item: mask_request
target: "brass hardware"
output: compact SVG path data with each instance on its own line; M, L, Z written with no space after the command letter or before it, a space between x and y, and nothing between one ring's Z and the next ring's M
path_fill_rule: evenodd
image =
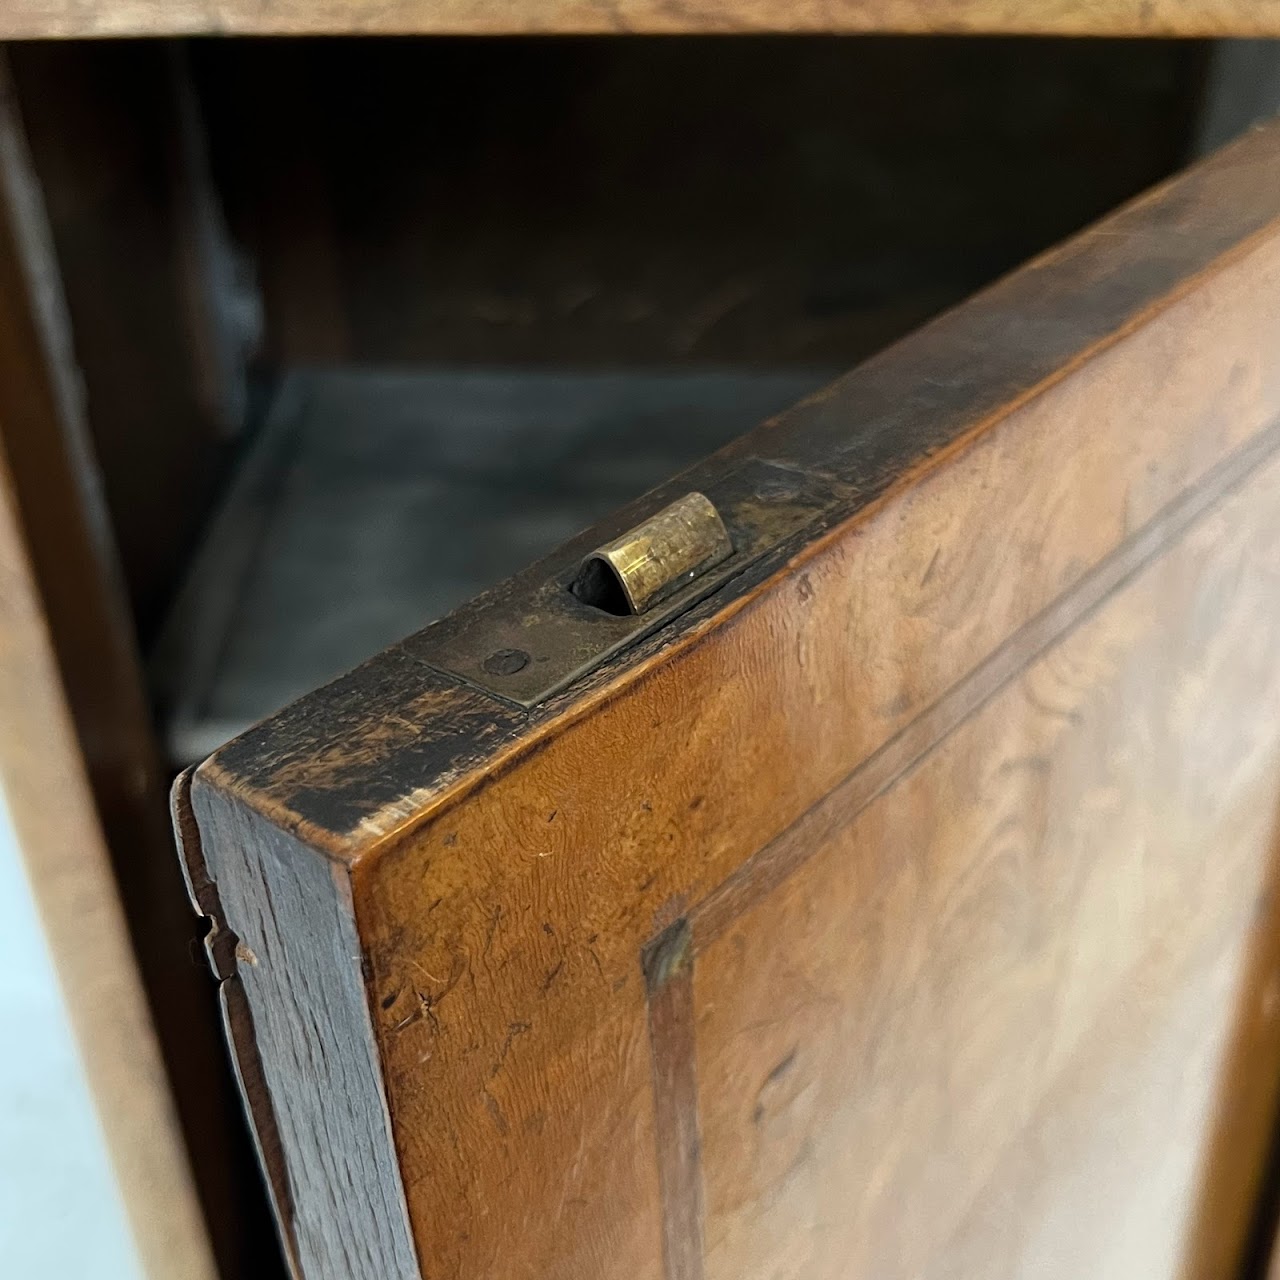
M598 547L582 562L571 590L583 602L617 616L641 614L673 594L702 573L727 559L733 552L733 545L715 506L703 493L693 492L666 507L625 534Z
M715 461L639 501L597 530L583 535L403 643L406 653L507 701L531 708L680 616L738 576L752 572L772 557L785 555L793 540L811 537L814 526L830 518L848 501L849 486L824 475L749 457L728 468ZM633 560L606 569L604 556L643 537L657 545L675 519L676 545L666 541L660 585L626 596L620 578ZM600 597L582 583L584 565L597 564L616 594L612 609L600 607ZM679 524L692 517L701 533L687 545L706 549L685 551ZM708 536L717 526L725 543ZM692 512L686 504L702 500Z

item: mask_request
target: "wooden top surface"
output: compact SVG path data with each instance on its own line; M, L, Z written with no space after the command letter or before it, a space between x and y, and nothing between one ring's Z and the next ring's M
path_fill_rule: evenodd
M727 32L858 32L1152 36L1263 36L1280 34L1280 4L1275 0L985 0L732 0L522 0L518 4L491 0L235 0L13 0L0 11L0 39L190 35L367 34L670 33Z
M434 627L382 652L355 671L291 705L213 754L200 775L329 855L349 862L425 820L442 803L507 767L681 647L695 642L803 549L982 434L1193 287L1199 275L1244 251L1280 219L1280 125L1256 130L1189 173L1146 196L868 362L827 389L566 544L578 556L680 495L713 480L731 462L753 457L822 472L848 486L849 498L823 520L800 531L701 605L571 687L529 710L496 699L424 662ZM514 581L540 582L547 570L536 564Z

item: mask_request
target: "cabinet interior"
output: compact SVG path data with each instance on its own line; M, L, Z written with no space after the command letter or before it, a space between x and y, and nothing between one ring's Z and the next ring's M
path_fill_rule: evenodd
M1196 41L744 37L200 41L16 47L13 74L51 225L85 389L99 478L151 683L158 731L174 766L197 760L231 734L451 608L1178 168L1197 152L1212 85L1209 45Z

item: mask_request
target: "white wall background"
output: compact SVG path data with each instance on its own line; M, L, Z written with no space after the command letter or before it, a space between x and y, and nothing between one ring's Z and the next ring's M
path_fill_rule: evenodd
M140 1269L54 973L21 863L9 817L0 795L0 1275L28 1280L142 1280Z

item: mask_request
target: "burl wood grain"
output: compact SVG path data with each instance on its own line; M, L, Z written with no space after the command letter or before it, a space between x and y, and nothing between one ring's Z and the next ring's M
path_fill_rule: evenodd
M562 0L521 0L516 4L491 0L329 0L177 0L125 0L120 4L95 0L11 0L0 16L0 38L22 38L206 34L455 33L459 34L785 31L858 32L1038 33L1072 35L1268 35L1280 33L1280 9L1274 0L979 0L795 0Z
M228 924L257 959L244 985L275 983L261 1014L279 1026L320 997L327 1012L361 972L367 999L347 1018L352 1044L372 1034L381 1078L353 1107L385 1097L395 1163L423 1276L707 1279L740 1276L1227 1276L1241 1250L1280 1077L1270 920L1280 785L1280 463L1280 131L1265 132L1040 261L726 452L825 467L855 488L848 508L676 625L540 708L516 712L416 662L412 640L235 743L196 771L191 792ZM271 896L327 856L332 886L312 901L351 915L360 953L345 951L346 921L301 950ZM309 1089L295 1046L258 1034L277 1111ZM305 1275L336 1275L320 1250L299 1237ZM297 1107L287 1124L324 1131L332 1117ZM296 1186L315 1175L285 1143ZM335 1151L334 1184L353 1175Z
M1274 727L1280 712L1280 464L1273 460L1180 541L1022 671L869 802L851 779L754 859L786 858L790 875L761 892L744 880L729 919L723 905L692 913L694 1035L682 1051L696 1055L706 1227L706 1280L752 1277L1159 1277L1179 1275L1206 1170L1202 1163L1224 1081L1220 1066L1235 1024L1264 994L1240 987L1255 947L1270 947L1280 747ZM1222 1156L1233 1163L1266 1136L1265 1125ZM1233 1258L1218 1256L1196 1274L1228 1276Z

